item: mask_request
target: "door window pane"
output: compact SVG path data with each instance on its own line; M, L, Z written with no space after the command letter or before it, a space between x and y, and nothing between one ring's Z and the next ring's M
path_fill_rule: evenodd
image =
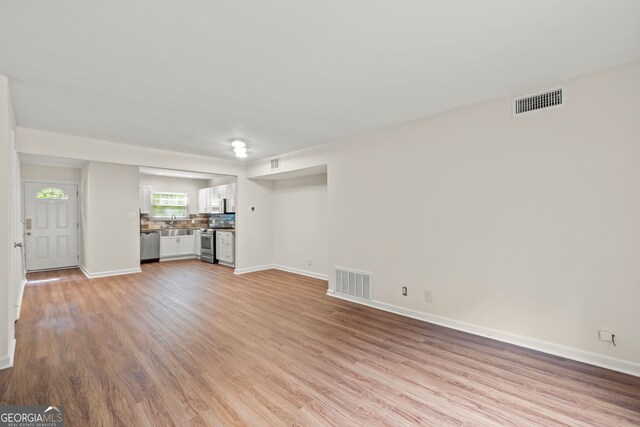
M47 187L39 191L36 196L37 199L69 199L69 196L62 190L58 188L51 187Z

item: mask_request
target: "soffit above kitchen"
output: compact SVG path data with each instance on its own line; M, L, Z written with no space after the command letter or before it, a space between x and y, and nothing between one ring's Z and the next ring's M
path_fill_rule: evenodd
M220 178L230 178L226 175L221 175L197 172L193 171L188 171L168 169L157 168L147 167L140 167L140 174L145 175L160 176L174 178L191 179L204 180L208 180Z
M9 77L19 126L201 155L234 159L229 141L234 137L248 141L248 161L328 142L500 96L513 95L563 79L640 59L640 3L636 0L538 0L516 1L409 0L398 2L373 2L364 0L308 2L290 1L205 1L183 2L160 0L152 2L110 1L0 1L0 73Z

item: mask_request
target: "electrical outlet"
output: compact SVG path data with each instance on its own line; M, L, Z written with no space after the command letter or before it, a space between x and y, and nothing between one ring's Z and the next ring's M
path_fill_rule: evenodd
M312 260L310 259L308 259L307 263L310 267L312 264Z
M407 296L408 292L407 294L407 288L408 287L404 286L402 288L402 294L403 296Z
M432 290L426 289L424 295L425 302L432 303Z

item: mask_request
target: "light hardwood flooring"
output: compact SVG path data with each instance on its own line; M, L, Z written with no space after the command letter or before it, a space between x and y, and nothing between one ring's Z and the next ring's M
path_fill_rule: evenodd
M583 425L616 426L640 424L640 378L629 376L379 311L326 296L326 282L278 271L269 271L235 276L230 268L193 261L143 264L143 273L88 281L77 269L31 274L25 290L21 319L17 323L17 342L14 367L0 372L0 404L62 404L67 426L264 425L437 425L515 425L522 426Z

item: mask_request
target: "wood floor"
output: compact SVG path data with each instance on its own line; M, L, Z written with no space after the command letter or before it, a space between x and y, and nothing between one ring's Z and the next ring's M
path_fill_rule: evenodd
M63 404L67 426L103 426L332 425L484 425L582 425L615 426L640 424L640 378L601 369L390 314L325 296L326 282L272 270L235 277L229 268L193 261L144 264L142 274L88 280L77 270L31 274L25 290L21 319L17 322L17 344L14 367L0 372L0 404Z

